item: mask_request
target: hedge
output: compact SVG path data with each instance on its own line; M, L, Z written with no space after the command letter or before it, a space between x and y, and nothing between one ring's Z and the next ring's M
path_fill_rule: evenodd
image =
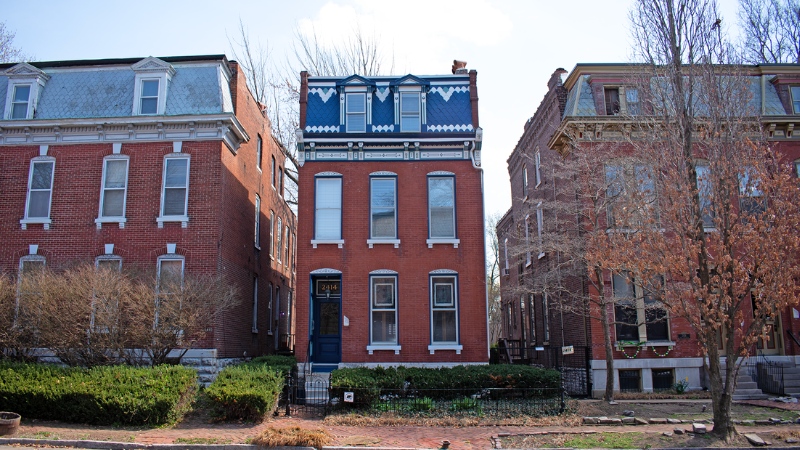
M343 392L350 390L358 391L361 399L368 403L375 400L383 393L393 394L399 390L433 398L455 398L467 392L477 393L485 389L498 388L535 389L542 390L540 396L546 397L558 392L560 385L560 373L553 370L517 365L473 365L438 369L406 367L388 368L378 367L374 369L362 368L350 368L334 370L331 375L331 397L342 399Z
M194 370L180 366L135 367L127 366L102 366L89 369L79 368L67 368L44 364L7 363L0 363L0 410L17 412L26 418L103 425L117 424L124 425L158 425L176 422L189 410L197 384L197 375Z
M288 376L297 365L296 358L292 356L274 355L267 355L254 358L251 360L242 364L249 365L264 365L280 371L283 376Z
M245 420L259 422L276 407L279 395L283 388L285 376L282 366L275 367L251 361L246 363L225 368L205 391L207 396L213 402L216 415L223 420Z

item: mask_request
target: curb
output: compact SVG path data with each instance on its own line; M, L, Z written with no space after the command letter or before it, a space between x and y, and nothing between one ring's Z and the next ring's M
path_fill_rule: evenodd
M262 450L268 447L262 447L257 445L241 444L152 444L117 442L111 441L77 440L53 440L22 438L0 438L0 445L11 445L34 446L41 447L45 446L62 447L67 447L102 450L131 450L138 449L161 450ZM316 450L312 447L286 446L280 447L270 447L277 450Z

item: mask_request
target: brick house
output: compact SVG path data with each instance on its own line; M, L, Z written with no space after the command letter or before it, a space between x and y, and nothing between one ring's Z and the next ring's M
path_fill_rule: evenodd
M579 64L565 77L566 71L559 69L551 76L544 99L531 119L527 121L523 134L508 160L513 205L496 226L501 255L502 335L508 356L514 362L562 366L576 370L583 369L587 375L574 393L601 396L605 388L606 366L602 329L595 319L602 313L589 303L565 309L557 306L564 298L550 298L529 282L560 257L557 252L536 252L536 239L562 220L536 206L559 199L553 186L558 183L556 164L569 153L564 150L572 139L580 141L582 151L603 153L613 147L624 148L631 125L643 108L635 88L631 83L637 76L636 69L627 64ZM640 287L606 272L603 282L607 295L617 295L629 288L638 300L636 310L632 312L617 304L607 312L611 321L616 390L622 389L649 392L670 387L678 380L688 379L689 389L707 388L696 336L685 320L670 317L656 308L644 309L647 300ZM800 157L800 136L794 130L800 121L800 73L797 65L742 66L742 72L751 78L749 96L760 103L761 120L771 146L779 149L786 161L794 161L795 168ZM760 343L756 353L768 357L771 362L785 365L788 377L800 358L800 345L796 339L800 324L800 312L788 307L769 328L769 337ZM571 277L560 285L575 294L572 298L597 295L597 291L584 277ZM754 388L755 383L740 377L739 387ZM598 173L608 168L609 161L599 162ZM581 357L562 355L573 351Z
M484 268L482 173L480 166L481 132L478 122L477 72L464 70L465 63L455 67L451 76L314 77L301 73L300 126L298 132L299 176L298 243L297 356L300 363L320 373L341 366L411 365L432 366L487 363L488 359L486 294Z
M284 155L272 138L269 119L250 93L239 65L222 55L43 62L0 64L0 189L4 194L0 206L0 270L14 275L31 263L57 268L76 261L110 261L121 267L140 267L160 273L169 269L185 274L221 275L240 288L242 304L208 327L207 338L185 356L189 363L203 361L204 371L214 374L217 360L292 350L295 216L282 195Z

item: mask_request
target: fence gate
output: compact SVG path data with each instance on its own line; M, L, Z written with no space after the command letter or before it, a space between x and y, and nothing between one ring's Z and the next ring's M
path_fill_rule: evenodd
M547 367L557 369L561 374L562 386L571 397L590 397L592 388L591 369L590 363L591 359L590 347L586 346L572 346L574 353L563 355L561 347L552 347L547 349Z
M294 369L286 379L285 386L279 402L279 409L277 413L293 416L307 417L324 416L329 408L330 373L315 373L303 374Z

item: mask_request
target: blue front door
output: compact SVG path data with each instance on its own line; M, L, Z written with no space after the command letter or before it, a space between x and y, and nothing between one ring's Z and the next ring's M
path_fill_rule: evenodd
M313 302L312 355L311 362L325 364L338 364L341 360L341 279L315 279L314 284L314 291L312 295Z

